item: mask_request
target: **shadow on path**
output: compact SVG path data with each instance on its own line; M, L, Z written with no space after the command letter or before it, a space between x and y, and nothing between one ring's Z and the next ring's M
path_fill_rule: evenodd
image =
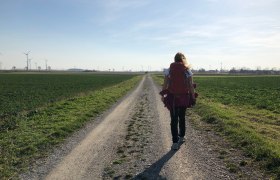
M161 170L165 164L167 162L168 162L177 151L173 150L171 150L168 152L157 161L150 166L150 167L146 169L142 172L133 178L133 179L137 180L148 179L153 179L160 180L167 179L164 177L159 175L159 174Z

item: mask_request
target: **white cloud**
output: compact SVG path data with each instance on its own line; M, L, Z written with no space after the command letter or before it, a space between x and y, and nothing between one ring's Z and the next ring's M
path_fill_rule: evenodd
M233 38L232 37L232 42L242 45L244 48L244 46L249 47L254 47L259 48L257 47L266 48L272 48L279 49L280 47L280 32L276 33L265 34L257 33L249 33L245 36L241 36Z

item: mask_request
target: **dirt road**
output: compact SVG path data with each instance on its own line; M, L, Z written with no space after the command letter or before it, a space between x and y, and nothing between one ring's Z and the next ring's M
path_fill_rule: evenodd
M235 175L229 172L223 163L218 159L213 157L212 151L205 144L204 137L197 131L192 128L187 121L186 142L180 146L178 151L170 150L171 144L170 119L168 110L163 105L158 94L159 90L149 75L145 76L136 89L124 98L102 116L88 124L85 128L75 134L71 137L49 157L40 162L27 173L21 176L22 179L47 179L49 180L76 179L146 179L236 179Z

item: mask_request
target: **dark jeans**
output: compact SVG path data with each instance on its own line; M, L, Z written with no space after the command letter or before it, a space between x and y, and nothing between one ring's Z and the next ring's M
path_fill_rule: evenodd
M185 136L185 119L186 107L174 107L176 108L171 108L170 112L171 120L171 129L172 139L173 143L177 143L178 141L178 136L183 137ZM178 121L179 123L179 134L178 131Z

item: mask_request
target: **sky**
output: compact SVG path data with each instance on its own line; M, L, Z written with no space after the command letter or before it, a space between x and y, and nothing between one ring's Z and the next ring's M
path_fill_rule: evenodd
M165 0L40 0L0 0L0 69L22 68L26 67L26 57L23 53L30 51L31 67L41 66L44 70L46 59L51 69L62 69L77 68L103 70L113 69L117 71L128 70L136 71L145 70L160 70L169 66L177 52L183 52L186 56L194 69L229 69L233 67L240 68L246 67L251 69L280 68L280 0L179 0L173 1Z

